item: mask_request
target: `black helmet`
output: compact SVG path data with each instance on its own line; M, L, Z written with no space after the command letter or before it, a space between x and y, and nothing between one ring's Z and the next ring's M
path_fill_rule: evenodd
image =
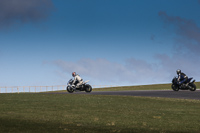
M176 74L180 74L181 72L181 70L179 68L176 72L178 73Z

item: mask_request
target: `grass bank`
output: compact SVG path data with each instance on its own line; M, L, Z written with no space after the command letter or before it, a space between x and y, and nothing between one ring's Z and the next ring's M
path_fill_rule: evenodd
M128 86L114 87L96 88L92 90L94 91L115 91L130 90L171 90L171 83L169 84L158 84L146 85L132 86ZM195 82L195 83L198 89L199 85L200 87L200 82Z
M0 94L0 132L43 132L92 132L90 133L99 132L170 132L187 132L196 133L200 132L200 101L196 100L185 100L162 98L150 98L126 96L104 96L63 94Z
M171 88L171 84L154 84L150 85L145 85L131 86L127 86L111 87L95 88L94 87L92 91L123 91L134 90L132 91L137 90L172 90ZM195 83L197 87L198 90L200 86L200 82L195 82ZM63 91L53 91L54 92L66 92L66 90L61 90ZM51 93L52 91L48 91ZM43 92L46 93L48 92Z
M93 91L115 91L130 90L170 90L171 88L171 84L154 84L152 85L146 85L130 86L125 86L113 87L97 88L93 89Z

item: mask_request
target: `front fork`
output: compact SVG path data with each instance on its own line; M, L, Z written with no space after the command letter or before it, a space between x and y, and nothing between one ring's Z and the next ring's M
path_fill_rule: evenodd
M76 89L75 85L68 86L69 89L71 90L71 89L75 91Z

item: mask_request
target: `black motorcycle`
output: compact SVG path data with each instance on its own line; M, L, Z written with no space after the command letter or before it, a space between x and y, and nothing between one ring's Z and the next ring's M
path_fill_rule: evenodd
M80 85L77 89L75 86L74 84L73 86L73 81L75 80L71 79L70 79L67 84L66 90L70 93L73 93L75 91L83 91L88 92L88 93L92 91L92 89L91 85L85 83L89 82L89 80L82 83L84 84Z
M179 78L175 77L172 79L172 83L171 88L175 91L179 91L179 89L182 90L186 90L195 91L196 89L196 85L194 84L195 80L192 81L193 78L188 78L187 81L186 81L180 85L178 83L178 79Z

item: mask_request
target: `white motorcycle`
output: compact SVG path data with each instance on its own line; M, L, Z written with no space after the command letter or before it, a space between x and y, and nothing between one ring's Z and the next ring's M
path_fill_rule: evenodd
M80 85L77 89L73 84L73 81L75 80L71 79L70 79L67 84L66 90L70 93L73 93L75 91L84 91L88 93L89 93L93 90L92 89L91 85L85 83L89 82L89 80L88 80L82 83L84 84Z

